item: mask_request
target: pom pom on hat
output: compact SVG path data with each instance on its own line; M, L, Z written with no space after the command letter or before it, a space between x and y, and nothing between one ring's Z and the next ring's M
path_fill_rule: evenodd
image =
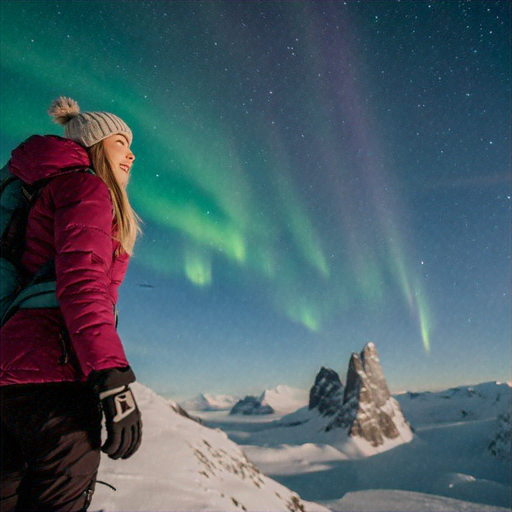
M65 125L72 119L77 116L80 112L80 108L77 102L73 99L62 96L54 100L53 100L48 111L49 115L54 118L53 120L56 124Z
M54 122L65 127L64 132L65 137L71 139L87 148L114 134L123 134L131 145L132 141L132 132L126 123L116 115L106 112L81 112L78 103L73 99L62 96L52 102L48 111L49 115L53 118Z

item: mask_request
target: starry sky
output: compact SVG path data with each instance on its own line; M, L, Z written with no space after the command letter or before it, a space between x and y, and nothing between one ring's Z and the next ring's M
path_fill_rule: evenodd
M349 355L374 341L391 391L437 389L492 380L511 381L511 13L508 1L327 1L97 1L49 1L1 0L1 165L16 145L33 133L62 133L45 112L53 98L64 94L77 100L83 110L106 110L121 116L132 128L136 161L128 191L144 227L121 290L119 330L129 359L140 381L176 400L204 393L255 394L280 384L309 389L321 365L336 369L344 381Z

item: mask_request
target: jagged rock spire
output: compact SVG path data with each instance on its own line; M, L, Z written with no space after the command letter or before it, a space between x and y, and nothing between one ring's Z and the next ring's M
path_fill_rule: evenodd
M361 353L361 358L364 371L372 385L370 392L374 401L376 406L380 407L386 403L391 396L380 363L376 347L374 343L368 343L366 345Z
M412 437L412 433L404 417L397 401L391 397L380 363L376 348L373 343L368 343L359 354L353 353L350 360L347 372L347 378L343 401L331 423L327 424L326 431L338 428L347 429L349 435L353 437L361 437L376 447L384 443L385 439L395 439L405 432L408 438Z
M309 409L318 409L319 413L325 416L332 416L338 411L343 401L342 384L337 372L328 368L322 367L316 377L315 382L310 391L309 402Z

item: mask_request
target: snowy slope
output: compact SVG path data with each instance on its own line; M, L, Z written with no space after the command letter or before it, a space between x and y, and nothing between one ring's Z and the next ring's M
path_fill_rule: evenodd
M153 511L192 511L272 511L326 511L324 507L316 504L303 502L298 495L261 473L246 457L239 447L219 430L212 430L178 413L175 404L157 395L149 389L139 384L134 384L133 389L143 415L144 433L142 446L134 456L125 461L113 461L103 456L98 479L114 486L117 492L101 484L97 485L90 511Z
M511 475L510 460L495 457L488 452L490 434L495 428L495 420L479 420L421 427L411 442L371 457L361 457L355 450L351 455L346 444L343 453L329 445L318 443L293 444L293 440L278 445L266 444L257 444L255 440L264 441L260 433L251 435L244 441L253 445L244 446L244 451L263 471L298 493L305 499L325 504L325 500L338 500L352 492L380 489L410 491L499 507L511 507ZM409 510L402 507L385 510ZM424 510L444 510L437 507ZM354 510L372 510L362 508Z
M294 432L293 428L271 428L275 421L269 420L230 417L227 411L204 413L204 417L216 417L224 428L231 420L233 428L242 429L237 437L249 445L244 446L244 451L259 468L279 480L280 484L261 473L245 456L241 449L221 431L207 428L177 413L175 403L162 398L141 385L135 385L134 390L143 413L144 427L144 441L140 451L127 461L113 461L104 457L98 479L116 486L117 492L98 484L91 508L92 512L165 511L286 511L291 510L322 511L452 511L485 512L510 510L510 496L510 461L495 457L487 449L497 426L496 420L489 418L462 422L419 425L413 441L372 457L362 457L360 447L345 443L344 452L322 442L294 443L293 437L278 439L275 435ZM313 427L316 420L318 428L324 426L322 419L317 416L307 422L312 437L319 433ZM305 408L286 418L299 422L310 416ZM298 494L309 500L303 502Z
M347 493L342 499L323 503L333 511L338 512L388 512L392 511L401 512L496 512L510 510L504 508L472 503L439 496L434 496L429 494L392 490L371 490Z
M414 426L421 425L446 423L494 418L501 414L505 414L510 411L512 398L511 387L506 383L488 382L472 386L462 386L438 392L404 393L395 397L399 403L406 418Z
M397 422L399 434L396 439L385 439L382 444L376 447L364 439L358 436L350 436L346 430L341 428L325 431L332 421L331 417L322 416L315 410L311 410L306 406L284 417L279 421L272 424L267 428L253 434L244 441L248 444L255 445L260 447L271 448L287 445L300 446L307 445L306 451L310 450L311 446L326 445L323 449L329 451L335 460L357 459L371 456L388 450L411 441L413 437L410 430L400 414L401 420Z
M319 502L335 510L461 510L494 510L495 506L511 510L510 419L511 402L507 398L508 389L494 382L476 386L467 386L437 393L415 394L426 398L418 400L406 397L406 403L413 403L415 419L415 434L412 441L370 457L366 457L364 447L359 446L340 431L325 433L325 427L330 418L325 418L304 407L276 421L276 417L249 423L237 421L230 422L221 417L203 417L209 424L222 426L231 438L244 445L244 451L259 468L309 501ZM459 412L464 407L473 414L461 420ZM496 417L496 413L508 408L509 414ZM448 421L440 414L445 409Z

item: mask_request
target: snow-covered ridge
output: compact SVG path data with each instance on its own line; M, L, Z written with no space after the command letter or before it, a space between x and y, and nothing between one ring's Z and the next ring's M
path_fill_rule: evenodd
M237 402L230 411L230 415L235 415L239 414L248 415L267 415L272 414L275 412L273 408L260 397L253 396L249 395L242 399Z
M101 485L97 487L90 510L107 512L180 511L265 511L327 511L323 506L305 502L295 493L265 475L249 461L238 445L228 439L227 435L221 431L208 428L190 418L174 403L159 396L148 388L135 382L133 390L143 416L143 442L138 452L127 461L113 461L103 456L98 479L114 486L117 491Z
M507 414L512 406L512 389L508 383L487 382L472 386L461 386L437 392L425 392L415 393L409 392L395 396L409 422L414 426L419 425L447 423L495 418L502 414Z
M395 490L366 490L368 491L349 492L341 500L333 500L325 503L333 512L388 512L392 511L399 512L440 512L505 512L509 509L468 502L460 500L423 493Z

